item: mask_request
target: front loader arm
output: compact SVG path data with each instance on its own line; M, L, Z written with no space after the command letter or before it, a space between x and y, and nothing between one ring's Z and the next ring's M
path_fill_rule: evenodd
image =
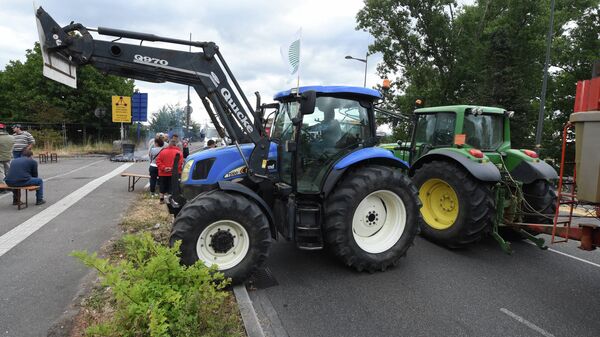
M267 172L265 163L268 155L269 141L257 115L246 98L222 56L216 44L212 42L194 42L163 37L150 34L132 32L101 27L97 29L98 34L119 37L116 41L94 40L89 29L80 24L71 24L62 28L40 7L36 12L42 47L48 54L60 54L71 64L76 66L90 64L104 73L151 82L171 82L192 86L201 98L213 122L218 120L228 134L236 144L249 141L256 145L248 161L248 172L251 179L260 180L266 176ZM141 45L145 41L159 41L177 44L189 45L202 48L202 52L189 52ZM140 45L129 44L117 42L120 38L141 39Z

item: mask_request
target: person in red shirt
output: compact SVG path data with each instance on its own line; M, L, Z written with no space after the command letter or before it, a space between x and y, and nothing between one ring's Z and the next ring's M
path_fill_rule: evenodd
M181 173L183 164L183 153L177 145L177 140L172 139L169 143L169 146L163 149L158 155L156 159L156 163L158 167L159 182L160 188L160 203L163 204L165 203L164 198L166 194L171 194L171 187L172 171L176 155L179 154L180 158L178 168L178 172Z

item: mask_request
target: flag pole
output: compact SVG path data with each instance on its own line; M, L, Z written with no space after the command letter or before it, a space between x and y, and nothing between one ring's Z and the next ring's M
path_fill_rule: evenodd
M297 95L300 96L299 85L300 87L300 81L301 55L301 41L302 35L300 30L299 42L298 55L298 61L297 80Z

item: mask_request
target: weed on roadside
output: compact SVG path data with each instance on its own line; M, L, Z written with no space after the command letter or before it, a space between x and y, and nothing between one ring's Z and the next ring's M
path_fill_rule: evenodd
M98 271L100 281L84 302L79 317L79 331L71 336L81 336L84 330L86 336L246 336L233 294L224 290L228 282L224 279L222 274L199 263L190 267L180 266L177 247L169 248L167 244L172 220L166 209L158 204L158 200L141 196L130 209L120 225L125 235L110 244L104 258L98 257L97 253L75 252L71 254L88 266Z

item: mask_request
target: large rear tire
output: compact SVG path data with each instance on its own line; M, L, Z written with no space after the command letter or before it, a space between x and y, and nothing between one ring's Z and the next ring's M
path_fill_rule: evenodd
M416 188L408 178L397 169L374 165L351 169L326 200L325 218L325 240L332 252L346 264L360 271L385 271L389 266L397 265L401 257L405 256L408 249L412 244L418 229L419 206Z
M541 179L528 184L523 185L523 196L525 200L522 208L524 213L528 213L523 218L524 222L533 223L539 223L546 224L553 223L553 219L555 215L557 199L557 195L555 187L550 181Z
M441 161L435 161L425 164L414 173L413 180L419 191L419 197L423 205L421 209L421 234L432 241L454 248L457 248L478 241L491 230L495 214L495 204L491 186L476 179L462 167L451 162Z
M183 207L174 222L170 239L171 247L180 239L181 262L186 265L191 265L200 259L207 267L215 264L224 275L231 278L234 285L246 280L267 258L271 242L271 235L267 218L260 208L253 202L239 194L218 190L214 190L198 196Z

